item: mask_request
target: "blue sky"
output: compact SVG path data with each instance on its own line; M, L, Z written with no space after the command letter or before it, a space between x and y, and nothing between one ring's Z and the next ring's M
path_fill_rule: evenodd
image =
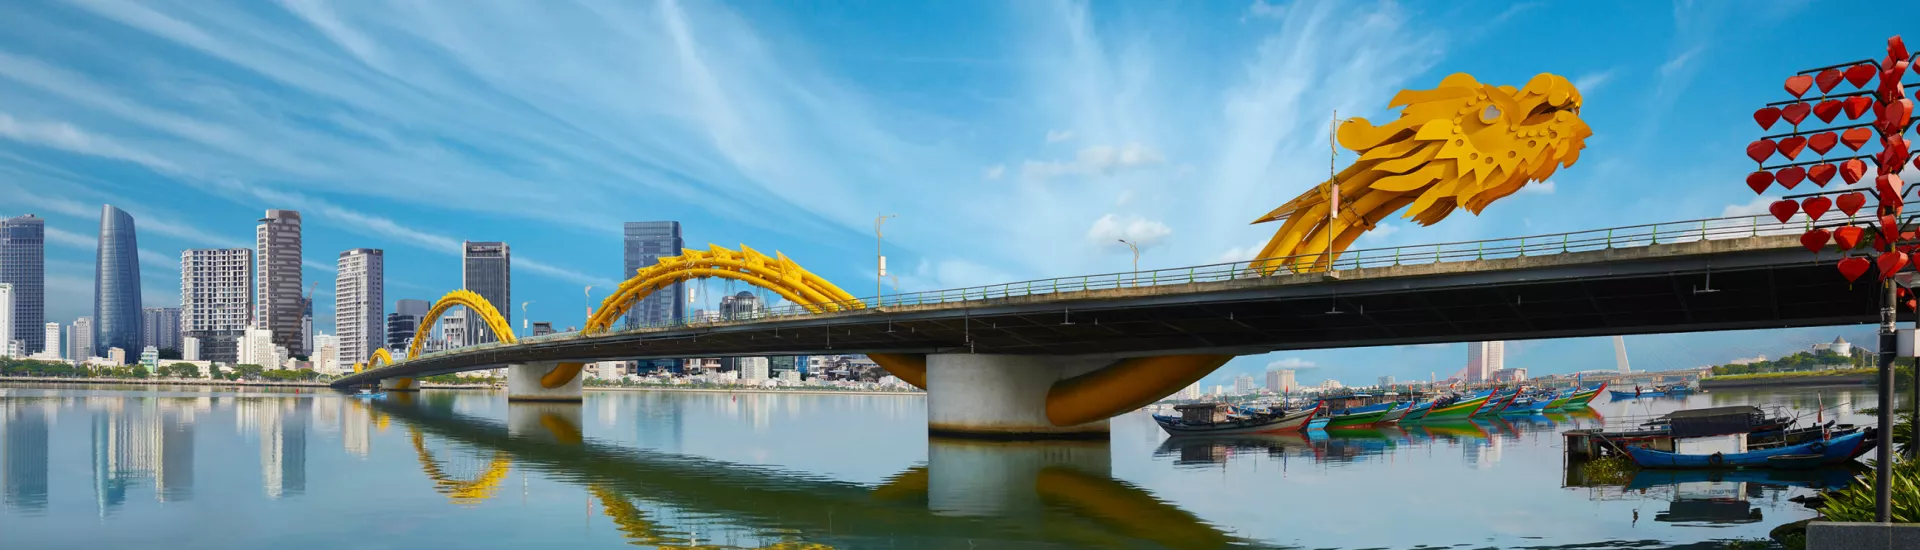
M332 268L337 252L361 246L386 250L387 299L431 299L458 286L460 240L505 240L514 247L515 294L535 319L576 325L584 310L583 285L602 293L621 278L621 221L681 220L690 246L712 243L781 251L860 296L873 294L872 217L886 212L890 265L905 292L1128 269L1131 255L1115 238L1141 241L1143 270L1247 258L1274 228L1246 223L1325 177L1327 122L1333 114L1391 120L1386 101L1397 89L1432 86L1453 71L1516 86L1542 71L1568 76L1581 89L1594 135L1578 164L1474 216L1462 212L1431 228L1389 223L1356 243L1357 248L1536 234L1765 211L1743 182L1754 107L1783 97L1779 81L1796 69L1881 55L1900 18L1848 15L1883 4L1811 5L1804 2L1548 3L1183 2L735 3L685 2L248 2L37 0L12 3L0 36L0 213L48 217L48 316L63 323L88 312L99 204L114 203L137 217L147 306L177 305L179 249L246 245L266 208L298 209L306 216L306 281L320 281L318 322L330 332ZM1465 361L1463 344L1289 353L1238 359L1208 383L1275 364L1312 365L1302 379L1446 376ZM1846 328L1629 338L1638 366L1681 367L1794 348L1839 334L1864 342L1871 329ZM1545 373L1611 366L1611 346L1604 338L1514 343L1509 364Z

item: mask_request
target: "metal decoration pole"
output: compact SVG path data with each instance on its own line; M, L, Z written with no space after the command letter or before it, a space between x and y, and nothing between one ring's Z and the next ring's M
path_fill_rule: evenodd
M1876 522L1891 522L1891 466L1893 457L1892 442L1893 427L1891 414L1894 408L1893 369L1898 346L1895 323L1897 308L1897 284L1889 278L1883 284L1881 308L1879 367L1877 458L1875 476L1876 508Z
M896 217L898 215L878 215L875 220L877 270L876 281L876 307L883 305L883 281L886 276L884 256L881 249L883 237L882 232L882 225L887 218Z
M1139 249L1135 244L1124 239L1119 239L1119 242L1127 245L1131 249L1133 256L1133 270L1132 268L1134 282L1137 286L1138 261L1139 257Z
M1322 231L1326 233L1327 245L1326 249L1327 261L1327 273L1334 271L1333 225L1337 217L1340 206L1339 183L1337 179L1337 146L1336 127L1338 119L1337 110L1335 110L1329 124L1330 172L1328 183L1331 198L1329 206L1327 221Z

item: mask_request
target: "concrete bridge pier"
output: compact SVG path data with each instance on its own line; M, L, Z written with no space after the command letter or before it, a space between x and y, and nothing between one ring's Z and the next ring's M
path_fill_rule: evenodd
M543 363L508 364L508 401L563 402L580 403L582 399L582 380L579 374L579 363L564 363L547 362Z
M1111 480L1111 447L1107 441L990 441L936 437L928 439L927 502L930 510L940 515L982 517L1044 517L1048 498L1060 480L1078 478Z
M419 391L419 382L413 378L402 377L400 378L386 378L379 381L381 390L388 392L415 392Z
M1229 355L1176 355L1129 357L1106 355L874 354L868 355L893 374L928 391L927 412L930 436L998 439L1108 439L1110 417L1140 408L1191 384L1233 358Z
M508 436L515 439L529 439L542 442L575 445L583 443L582 418L582 407L576 403L554 402L511 402L508 407Z

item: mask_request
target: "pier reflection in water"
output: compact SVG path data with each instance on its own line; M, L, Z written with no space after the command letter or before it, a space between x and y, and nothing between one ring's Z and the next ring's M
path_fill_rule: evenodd
M1457 544L1479 547L1675 547L1763 536L1772 526L1811 516L1788 498L1845 481L1850 472L1704 474L1645 472L1610 484L1590 483L1563 467L1557 432L1687 407L1762 402L1839 405L1850 422L1865 393L1711 395L1599 404L1593 411L1299 434L1169 439L1142 413L1115 418L1111 443L995 443L924 438L924 402L914 397L596 392L582 405L509 405L492 392L430 392L367 400L333 394L0 386L0 526L10 548L109 546L165 539L207 548L443 547L492 548L567 546L930 548L1112 547L1171 548L1267 547L1386 548Z

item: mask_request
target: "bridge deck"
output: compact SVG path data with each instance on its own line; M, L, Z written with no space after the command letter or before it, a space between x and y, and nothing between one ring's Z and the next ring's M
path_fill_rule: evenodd
M1855 324L1878 319L1874 293L1841 277L1833 267L1838 252L1808 253L1793 236L1758 236L1498 259L1360 268L1330 273L1291 274L1202 282L1058 292L665 329L643 329L592 336L554 335L510 345L488 345L437 354L341 379L339 385L368 383L377 378L441 374L523 362L884 352L1150 355L1209 351L1248 354L1279 350Z

